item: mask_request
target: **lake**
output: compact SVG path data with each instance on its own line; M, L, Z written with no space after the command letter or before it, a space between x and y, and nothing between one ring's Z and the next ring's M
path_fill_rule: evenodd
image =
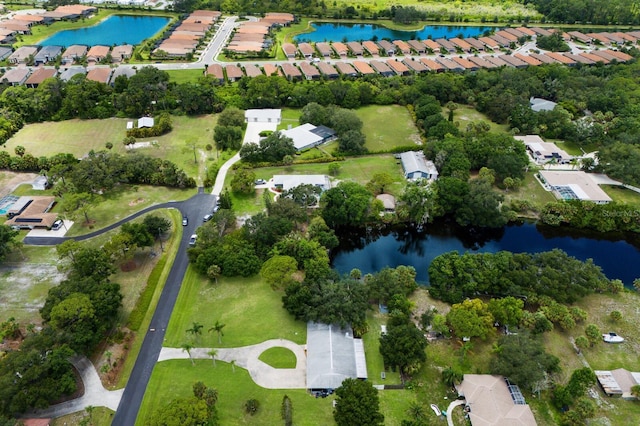
M437 25L429 25L418 31L406 31L394 30L375 24L356 24L334 23L312 23L311 26L316 30L309 33L300 34L294 37L294 40L298 42L330 42L371 40L375 37L382 39L398 40L425 39L450 38L462 35L463 38L477 36L493 28L489 27L463 26Z
M621 279L627 287L631 287L633 280L640 277L640 236L634 241L604 238L601 234L580 232L531 224L511 225L501 229L473 232L451 224L436 223L428 225L424 231L420 232L404 228L375 230L352 230L339 233L341 244L333 253L332 266L342 274L348 273L354 268L358 268L364 274L378 271L387 266L392 267L407 265L416 267L418 283L428 284L428 268L432 260L440 254L451 251L495 252L502 251L536 253L558 248L583 261L591 257L595 264L601 267L606 276L611 279Z
M77 29L61 31L46 39L38 43L42 46L55 45L67 47L74 44L80 44L89 46L98 45L105 45L109 46L114 45L129 44L136 45L144 40L153 36L161 30L169 23L170 18L165 17L147 16L113 15L94 26Z

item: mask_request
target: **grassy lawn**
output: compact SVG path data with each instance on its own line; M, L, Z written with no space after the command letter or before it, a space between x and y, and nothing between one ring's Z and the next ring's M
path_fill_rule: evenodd
M112 417L116 413L105 407L94 407L90 417L86 411L82 411L53 419L50 424L52 426L67 426L80 425L83 421L90 420L89 424L93 426L109 426L112 422Z
M174 398L191 396L193 383L202 381L208 386L217 389L219 393L217 405L220 425L273 425L281 423L280 411L283 395L288 395L292 401L294 417L294 424L302 426L328 425L333 423L331 398L315 398L302 389L278 390L263 389L255 384L246 370L235 366L235 372L229 364L217 360L214 368L210 360L196 360L194 366L187 360L172 360L158 363L155 367L148 388L154 392L146 392L136 424L141 426L157 408L166 404ZM249 399L257 399L260 403L260 408L254 417L246 414L243 405Z
M205 333L197 339L196 346L205 347L237 347L255 344L271 339L284 338L303 345L306 340L306 324L296 320L283 309L281 300L282 294L273 290L257 276L246 278L221 278L218 284L214 284L190 267L187 271L174 311L167 329L165 346L179 347L191 338L185 331L195 322L203 324ZM206 332L217 320L225 324L221 345L215 332Z
M204 65L202 69L191 69L169 70L165 70L169 75L170 81L174 82L177 84L189 83L193 83L197 82L200 77L203 77L204 73Z
M535 171L528 171L525 175L522 185L516 190L509 190L508 192L502 189L502 192L505 197L505 203L508 205L513 199L524 200L529 202L538 210L542 208L546 203L556 201L556 199L551 192L545 190L540 184L534 176Z
M295 127L299 125L299 120L302 110L300 109L287 108L283 108L281 114L281 123L278 125L277 130L287 130L288 126Z
M107 142L113 143L112 151L121 154L129 152L121 142L126 134L126 125L131 119L112 118L100 120L82 120L76 119L57 122L46 122L26 125L6 143L6 149L12 154L17 145L25 146L27 152L37 157L53 155L57 153L70 153L80 158L92 151L104 150ZM173 130L168 134L158 137L146 139L138 139L138 142L153 142L149 147L139 148L134 151L157 158L168 159L184 170L189 176L202 178L206 166L215 160L215 150L208 154L205 148L207 144L213 144L213 132L217 119L216 115L204 115L202 116L172 116ZM194 163L194 150L186 145L194 142L196 146L196 160Z
M146 207L171 200L179 201L187 199L195 194L196 189L188 189L182 190L163 187L147 186L139 186L137 187L123 187L119 190L97 197L95 205L88 214L90 220L94 222L88 227L83 216L76 217L76 223L70 229L66 236L71 236L82 235L105 227L138 211Z
M393 385L402 383L398 372L385 369L382 356L379 351L379 341L381 334L381 325L386 324L388 315L382 314L374 306L374 311L367 312L367 322L369 330L363 337L363 341L366 355L368 379L373 385L386 384ZM381 372L385 371L385 379L381 379Z
M508 126L492 122L487 116L468 105L458 105L458 108L454 112L454 122L459 123L459 128L462 130L466 129L467 125L472 122L484 121L484 122L488 123L492 132L508 132ZM443 107L443 115L448 119L448 110Z
M620 186L604 185L600 185L600 188L604 190L612 199L616 203L634 206L640 206L640 194L626 188Z
M406 107L398 105L391 105L387 106L369 106L360 108L355 111L364 124L363 128L366 138L366 147L373 152L389 150L398 146L419 145L422 143L420 136Z
M263 197L264 189L257 189L254 194L239 194L230 192L234 211L239 215L254 215L262 212L265 208ZM271 178L269 177L264 179Z
M289 349L282 347L273 347L268 349L260 354L259 359L265 363L275 368L282 369L295 368L297 360L296 355Z

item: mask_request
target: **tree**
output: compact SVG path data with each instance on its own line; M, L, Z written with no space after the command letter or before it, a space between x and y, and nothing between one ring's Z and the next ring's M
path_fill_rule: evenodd
M615 310L611 312L610 315L611 320L615 322L618 322L623 319L621 318L623 317L621 312L616 310Z
M243 137L243 131L241 127L223 126L219 125L214 128L214 136L213 136L216 146L218 150L237 150L241 148Z
M343 181L335 187L324 192L321 201L323 205L322 216L327 224L334 229L341 226L350 226L359 225L365 222L369 210L372 197L371 193L362 186L355 182Z
M208 332L214 331L217 333L218 337L218 343L221 344L221 337L225 335L222 331L224 328L226 324L222 323L220 323L217 319L216 322L213 327L209 328Z
M129 235L133 244L138 247L149 247L153 245L154 241L154 237L152 233L148 230L147 226L143 223L126 223L121 226L121 233Z
M524 304L523 300L514 298L513 296L508 296L501 299L491 299L488 305L489 311L497 322L503 325L514 327L518 325L523 315L523 310Z
M234 107L226 108L219 114L217 124L220 126L237 127L243 129L246 127L246 123L245 118L244 111Z
M298 271L296 259L289 256L285 256L275 255L265 262L262 267L260 273L261 277L265 280L266 283L270 285L272 289L285 289L291 282L293 273Z
M218 282L218 278L221 274L221 269L218 265L214 264L213 264L208 267L207 271L207 275L209 278L214 280L217 285Z
M251 169L243 168L239 168L235 172L231 181L231 188L234 193L249 194L253 193L255 190L254 184L256 175Z
M470 181L468 194L464 199L463 205L455 212L456 220L461 226L470 226L489 227L496 228L504 226L506 219L500 209L500 206L504 198L502 195L492 190L491 186L487 181L480 179Z
M403 374L410 374L419 370L422 364L426 359L425 350L427 343L423 333L416 327L414 323L410 321L398 326L389 326L387 333L380 337L380 352L383 357L385 365L393 368L398 367Z
M321 245L330 250L337 247L339 245L339 241L335 233L335 231L328 227L326 223L322 217L316 215L311 221L307 229L309 239L314 239L320 243Z
M365 426L382 425L384 422L384 417L379 410L379 400L377 390L368 382L356 379L348 378L343 381L340 387L336 389L336 403L334 411L334 418L338 426L350 426L354 425Z
M232 372L235 373L236 360L232 360L229 362L232 369Z
M218 354L218 350L214 349L212 349L207 352L207 355L211 356L213 365L215 367L216 365L215 361L216 357Z
M488 305L483 302L479 299L468 299L459 304L454 304L449 312L446 316L448 323L459 338L468 337L479 337L485 340L493 330L494 319L489 310Z
M458 370L451 367L446 367L442 372L442 379L444 383L453 388L457 383L461 383L463 378L463 374Z
M168 220L160 216L151 214L152 215L146 215L143 220L143 224L147 230L153 237L158 238L165 233L171 229L171 222Z
M194 347L192 344L188 343L183 343L181 346L182 351L187 353L192 364L192 366L195 366L195 363L191 355L191 351Z
M259 401L256 399L250 399L245 402L245 411L252 416L256 414L259 409L260 405Z
M636 291L640 291L640 278L636 278L633 282L633 286Z
M285 394L282 401L281 408L281 418L283 419L285 426L293 426L293 408L292 403L290 398Z
M586 336L580 335L582 336L578 336L575 340L575 343L579 350L583 350L590 346L590 343Z
M318 201L319 201L322 190L320 187L310 184L302 184L288 190L283 191L279 199L285 198L289 198L299 205L305 208L317 205Z
M535 337L526 332L521 332L516 335L509 335L501 337L498 342L498 349L496 357L491 360L490 365L490 370L492 374L496 374L504 376L512 382L525 389L532 390L535 383L544 378L546 374L556 372L560 370L558 358L545 352L543 344L539 337Z
M374 195L383 194L387 188L393 183L393 179L391 175L385 172L381 172L383 173L378 173L374 174L371 180L366 184L366 188L371 191Z
M361 131L355 130L349 130L339 135L338 143L338 149L340 152L355 155L363 154L368 151L365 145L366 139L365 135Z
M85 221L87 225L90 221L88 213L93 203L94 199L92 194L84 192L78 193L66 193L61 203L61 209L66 213L73 216L73 215L80 214L84 215Z
M640 398L640 385L633 385L631 388L631 395L632 395L637 398Z
M435 197L431 186L427 185L425 181L419 181L415 182L409 181L406 185L404 191L398 199L397 214L402 219L414 223L419 226L429 222L434 213L434 201Z
M100 340L98 319L96 316L96 310L89 296L81 293L73 293L57 304L51 310L49 323L52 328L63 335L63 341L67 341L70 347L79 352L83 353Z
M16 155L20 156L18 157L22 157L25 155L26 151L25 147L20 145L17 145L14 149Z
M591 347L592 347L602 339L602 335L600 329L594 324L590 324L586 326L585 330L585 334L589 342L590 346Z
M199 399L194 396L189 398L181 398L175 399L157 409L157 411L151 415L148 422L149 426L176 426L189 425L194 426L203 425L207 425L211 417L210 409L204 399Z
M185 331L195 336L196 342L200 336L202 335L202 331L203 325L196 322L193 322L193 326Z
M14 238L18 236L19 232L6 225L0 225L0 262L4 260L6 257L16 245L17 241Z

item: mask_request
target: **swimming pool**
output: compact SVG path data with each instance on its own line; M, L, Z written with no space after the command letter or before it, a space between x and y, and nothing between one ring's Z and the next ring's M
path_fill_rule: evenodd
M7 213L7 212L19 198L20 197L12 195L8 195L0 199L0 215L3 215Z

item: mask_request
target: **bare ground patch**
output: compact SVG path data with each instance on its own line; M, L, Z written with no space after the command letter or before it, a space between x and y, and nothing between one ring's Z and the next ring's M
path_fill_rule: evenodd
M6 171L0 171L0 197L3 197L11 193L15 188L21 184L33 181L37 176L36 174L32 173L18 173Z

